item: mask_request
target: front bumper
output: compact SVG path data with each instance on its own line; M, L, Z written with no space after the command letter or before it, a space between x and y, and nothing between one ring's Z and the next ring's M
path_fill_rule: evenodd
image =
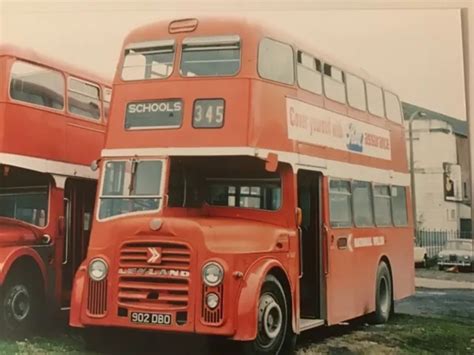
M456 261L438 261L437 265L438 264L440 266L455 266L468 267L472 265L472 262L469 260L460 260Z
M99 282L92 281L87 274L87 266L82 266L76 274L71 306L70 325L76 327L98 326L132 328L153 331L192 333L232 336L235 332L234 302L232 300L240 287L240 281L233 278L226 263L220 259L221 263L226 265L226 273L222 284L215 287L208 287L203 284L201 279L200 266L204 263L196 263L192 257L188 265L183 267L187 270L185 274L178 274L174 275L149 272L153 268L133 267L124 268L122 264L115 270L111 268L106 279ZM171 315L172 320L170 325L131 322L132 312ZM205 295L211 292L219 294L221 302L218 308L214 310L208 310L204 303ZM166 250L162 247L161 252L166 261ZM122 246L121 251L125 250L128 246ZM123 251L120 260L124 260ZM176 256L176 245L173 250ZM134 256L139 255L134 251Z

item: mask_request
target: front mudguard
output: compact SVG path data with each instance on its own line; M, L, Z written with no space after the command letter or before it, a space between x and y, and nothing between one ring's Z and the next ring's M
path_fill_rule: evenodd
M83 294L87 277L86 269L87 271L86 264L82 264L77 271L74 279L72 292L71 297L71 305L69 319L69 325L73 327L84 328L84 326L81 321Z
M250 341L255 339L257 335L258 302L261 288L266 276L272 268L277 268L282 269L286 276L292 290L289 290L291 295L294 295L294 287L291 282L285 269L279 261L272 259L260 259L255 262L244 276L237 304L236 323L236 331L232 339L240 341ZM293 330L296 334L295 309L295 297L291 297L292 313L292 322Z
M14 263L21 258L27 257L32 259L34 263L40 272L42 276L42 283L45 290L47 286L47 273L46 266L38 253L32 248L25 246L21 247L14 247L0 248L0 287L4 283Z

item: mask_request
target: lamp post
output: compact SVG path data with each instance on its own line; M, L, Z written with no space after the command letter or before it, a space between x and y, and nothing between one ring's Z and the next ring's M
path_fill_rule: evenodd
M412 128L413 124L413 120L417 117L421 118L426 116L426 113L422 111L415 111L410 115L409 120L409 140L410 162L410 171L411 189L412 193L411 194L412 208L414 228L414 232L416 237L417 221L417 217L415 184L414 160L413 137L413 130Z

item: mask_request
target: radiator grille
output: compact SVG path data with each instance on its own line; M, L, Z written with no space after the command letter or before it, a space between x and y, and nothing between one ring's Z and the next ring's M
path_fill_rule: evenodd
M89 278L89 284L88 291L89 289L87 308L89 315L96 316L105 316L107 309L107 279L99 281L95 281Z
M184 309L188 306L189 296L189 274L191 258L191 252L187 246L179 243L161 242L133 242L123 245L120 254L120 268L124 270L139 270L143 272L134 272L132 277L126 273L121 275L119 279L119 287L118 300L120 305L129 306L134 305L144 309L153 310L157 309L180 310Z

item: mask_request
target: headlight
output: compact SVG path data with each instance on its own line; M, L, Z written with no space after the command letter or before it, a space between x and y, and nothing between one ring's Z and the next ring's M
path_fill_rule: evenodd
M465 255L464 258L465 260L469 260L471 258L467 255Z
M108 270L108 266L104 259L98 258L94 259L90 262L88 270L89 276L92 280L97 281L102 281L107 276Z
M202 270L202 274L204 282L207 286L216 286L220 284L222 282L224 273L223 267L219 264L215 262L209 262L204 266Z
M213 293L209 293L206 298L206 302L207 306L211 309L215 309L218 306L219 302L219 297L217 294Z

